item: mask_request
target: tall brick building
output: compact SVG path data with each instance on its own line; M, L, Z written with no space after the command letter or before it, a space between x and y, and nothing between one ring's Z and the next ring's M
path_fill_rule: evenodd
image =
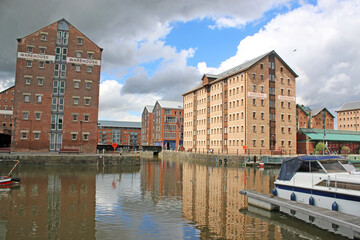
M184 94L184 149L189 150L205 151L212 149L217 153L242 154L246 150L255 154L260 152L264 153L276 150L281 150L287 153L296 153L296 126L295 79L297 75L274 50L217 75L211 74L205 74L202 78L202 84L194 89Z
M117 143L119 147L136 147L140 146L141 140L141 122L116 121L100 120L98 122L98 128L99 138L98 145L106 145L110 146L114 143Z
M96 152L98 134L97 129L101 57L102 49L95 44L66 20L62 19L18 40L15 92L14 117L14 134L12 144L13 151L58 151L63 148L72 148L77 149L81 152L90 153Z
M145 106L145 107L142 114L141 131L142 131L141 136L142 136L141 143L142 146L152 146L153 144L153 108L155 107L147 105L149 106Z
M1 129L0 133L6 133L11 134L11 132L13 128L13 116L14 96L15 92L14 91L14 86L12 86L0 92L0 109Z
M353 102L349 102L345 103L336 111L337 113L337 124L338 130L356 131L360 131L360 121L359 116L360 118L360 101L355 101Z
M169 149L178 150L183 144L183 125L184 117L183 103L174 101L166 101L160 100L155 103L153 110L153 146L161 146L169 150Z
M324 107L322 108L317 109L313 109L313 110L306 106L302 105L297 105L297 116L297 131L301 128L305 128L326 129L334 129L334 118L335 118L328 109Z

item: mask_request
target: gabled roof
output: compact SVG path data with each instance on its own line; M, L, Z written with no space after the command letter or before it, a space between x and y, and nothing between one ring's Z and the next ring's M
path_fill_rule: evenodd
M344 104L337 110L336 111L336 112L345 111L352 110L356 110L360 109L360 101L354 101L352 102L348 102Z
M214 78L215 80L219 80L246 70L267 56L271 54L274 54L290 72L296 77L299 77L273 49L272 51L268 52L250 60L243 63L230 69L223 72L217 75L215 74L204 74L202 78L203 79L205 78L203 77ZM183 96L196 90L202 87L203 86L199 86L185 93Z
M145 108L147 109L148 113L152 113L154 106L148 105L146 105Z
M308 116L309 116L309 115L305 109L302 107L305 107L298 104L296 106L303 112ZM310 109L310 111L311 111L311 110Z
M137 122L123 121L116 121L102 120L98 120L98 128L107 127L114 127L131 128L141 128L141 122Z
M173 101L158 100L157 102L158 102L161 107L161 108L172 109L183 109L183 102Z
M312 116L316 116L317 115L323 111L327 111L333 118L335 118L331 112L325 107L317 109L315 109L313 110L312 115Z
M6 91L10 90L10 89L15 87L15 85L12 86L7 88L1 91L0 90L0 94Z

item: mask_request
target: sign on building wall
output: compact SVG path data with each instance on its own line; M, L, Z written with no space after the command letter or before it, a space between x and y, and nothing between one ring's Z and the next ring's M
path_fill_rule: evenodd
M38 54L23 52L18 52L18 58L33 60L38 60L51 61L55 61L55 56L51 55Z
M291 101L295 102L296 100L296 98L291 96L286 96L278 95L278 99L281 100L287 101Z
M248 93L248 97L259 98L267 98L267 94L263 93L249 92Z
M71 57L67 57L66 62L68 63L81 64L92 65L96 65L100 66L101 65L101 61L99 60L91 59L77 58Z

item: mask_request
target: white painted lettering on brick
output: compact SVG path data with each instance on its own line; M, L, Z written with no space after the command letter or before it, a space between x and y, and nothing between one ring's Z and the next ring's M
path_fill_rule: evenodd
M36 54L32 53L22 52L18 52L18 58L26 59L37 60L54 61L55 61L55 56L51 55Z

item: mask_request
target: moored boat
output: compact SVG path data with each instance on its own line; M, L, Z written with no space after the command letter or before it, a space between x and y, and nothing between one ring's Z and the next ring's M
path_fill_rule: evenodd
M274 196L319 207L333 210L353 215L360 216L360 172L350 163L348 159L338 156L301 156L284 160L278 178L274 183L275 187L273 191Z
M16 183L20 182L20 178L16 178L11 175L11 174L18 164L19 162L19 160L0 160L0 161L5 162L11 161L15 161L15 164L10 171L6 176L0 176L0 188L5 188L11 186Z

